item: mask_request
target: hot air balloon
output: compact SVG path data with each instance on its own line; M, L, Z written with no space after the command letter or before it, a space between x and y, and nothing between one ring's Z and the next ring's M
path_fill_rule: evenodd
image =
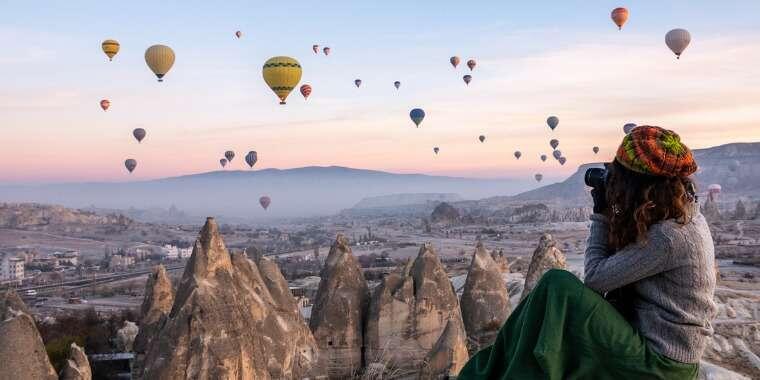
M319 46L318 44L314 44L312 47L313 52L316 54L318 54Z
M627 21L629 16L629 12L626 8L622 7L614 8L611 13L611 17L614 23L618 26L619 30L621 30L623 26Z
M133 172L137 165L137 161L134 159L126 159L124 163L125 166L127 170L131 173Z
M514 154L515 158L519 160L522 154L520 151L515 151Z
M470 75L465 75L463 76L463 80L468 86L472 79L472 76Z
M457 68L457 67L460 62L460 58L457 56L452 56L450 59L450 61L451 65L455 68Z
M146 49L144 56L146 63L151 70L157 77L159 82L162 82L165 75L172 67L175 61L175 55L173 51L170 47L163 45L154 45Z
M300 92L304 98L305 99L307 99L311 93L312 92L312 88L309 84L305 84L300 87Z
M548 126L553 130L558 126L559 122L559 121L558 117L554 116L549 116L546 121Z
M471 59L467 61L467 65L468 67L471 71L475 68L476 64L476 61L473 59Z
M566 162L566 158L564 157L559 157L558 160L561 165L564 165Z
M548 155L542 154L540 156L541 161L544 162L546 161L548 157L546 156Z
M238 31L235 32L235 35L238 39L241 38L242 34L242 32L238 30Z
M104 99L100 101L100 106L105 112L110 106L110 102L108 99Z
M234 151L229 150L225 152L224 155L228 162L231 162L235 156L235 155Z
M267 196L261 196L259 200L260 205L261 205L266 211L271 203L271 198Z
M592 149L592 151L595 153L593 154L598 154L599 150L600 150L598 146L594 146Z
M625 134L629 134L637 125L634 123L628 123L624 125L623 128Z
M418 128L420 124L423 120L425 116L425 111L419 108L415 108L410 111L410 117Z
M221 158L219 161L219 162L223 169L226 166L227 162L228 162L226 158Z
M436 155L439 153L439 147L434 147L433 150Z
M542 174L538 173L534 175L535 180L538 182L540 182L542 180L543 176Z
M286 104L285 100L293 89L300 81L302 73L302 68L298 61L292 58L283 56L273 57L266 61L263 67L262 72L265 82L272 90L280 100L282 105Z
M251 168L256 164L257 160L257 152L255 151L249 151L245 157L246 162Z
M330 54L331 48L329 47L324 47L323 50L323 52L326 56Z
M107 39L102 42L101 46L103 51L107 56L109 59L110 62L114 56L118 53L120 49L120 45L118 41L110 39Z
M362 80L360 79L355 79L354 83L357 88L359 88L361 86Z
M556 139L551 139L550 142L550 146L553 148L551 149L556 149L559 144L559 141Z
M683 52L688 46L691 40L690 34L687 30L683 29L673 29L666 34L665 39L666 45L673 51L679 60L680 56Z
M483 143L485 141L486 137L484 135L480 135L478 138L481 143Z
M394 87L397 89L399 89L399 88L401 84L401 82L399 81L395 81L394 83Z
M133 134L134 138L138 141L139 144L145 138L146 134L146 133L145 129L141 128L137 128L133 130Z
M722 189L722 186L719 184L712 184L708 186L708 192L718 194L716 193L720 193Z
M561 151L557 150L554 150L552 153L552 154L555 159L559 159L562 155Z

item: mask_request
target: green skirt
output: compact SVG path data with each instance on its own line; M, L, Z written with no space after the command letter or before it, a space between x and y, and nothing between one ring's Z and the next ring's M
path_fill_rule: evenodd
M493 345L480 351L470 359L459 373L458 379L612 379L696 379L699 365L677 362L650 349L644 337L626 321L616 309L598 294L587 287L570 272L555 269L547 272L532 291L514 311L502 327Z

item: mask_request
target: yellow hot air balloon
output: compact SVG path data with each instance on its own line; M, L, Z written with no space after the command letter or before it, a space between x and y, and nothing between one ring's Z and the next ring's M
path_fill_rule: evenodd
M108 56L109 60L109 61L118 53L120 48L120 44L115 40L109 39L102 41L102 49L104 53Z
M300 63L296 60L292 58L283 56L271 57L265 63L262 70L263 77L266 83L281 101L280 104L286 104L285 101L291 91L296 87L300 80L302 75L302 69Z
M158 82L162 82L165 74L170 70L174 63L175 59L175 55L173 51L170 47L163 45L154 45L145 50L145 60L148 66L158 78Z

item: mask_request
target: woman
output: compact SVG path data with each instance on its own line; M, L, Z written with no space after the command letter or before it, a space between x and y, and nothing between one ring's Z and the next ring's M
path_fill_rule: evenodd
M653 126L639 126L625 137L612 163L608 164L604 189L597 188L592 191L594 209L585 257L585 285L569 272L558 270L548 271L530 294L514 311L502 328L494 345L476 353L460 372L458 379L691 379L697 376L699 362L712 331L711 321L715 314L713 296L715 284L714 249L708 225L700 213L690 176L697 168L691 153L674 132ZM626 312L624 316L602 296L616 293Z

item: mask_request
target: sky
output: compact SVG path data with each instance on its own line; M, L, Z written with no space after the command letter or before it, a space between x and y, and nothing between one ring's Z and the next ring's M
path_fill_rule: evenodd
M218 161L228 149L238 154L227 170L248 168L241 160L250 149L258 151L257 169L336 165L396 172L474 177L525 178L541 172L547 179L567 177L583 162L610 160L622 137L622 125L628 122L663 126L677 131L691 148L702 148L732 142L760 141L760 27L755 16L760 12L759 1L602 1L590 0L527 2L487 1L223 1L98 1L0 1L0 127L4 131L0 156L0 184L91 181L132 181L220 170ZM282 107L262 79L261 66L270 56L294 56L303 66L303 81L314 88L307 102L295 91ZM143 60L144 49L156 43L172 46L178 58L162 84L157 82ZM664 44L664 34L675 27L690 30L692 42L679 61ZM616 6L628 6L631 17L622 31L616 30L609 13ZM551 155L549 139L557 138L568 164L539 160L540 153ZM118 39L122 49L111 63L100 49L102 39ZM452 54L479 62L472 74L462 63L456 70L447 63ZM428 114L419 129L414 127L407 114L418 106ZM140 145L131 137L131 130L144 127L148 135ZM136 171L129 175L122 164L127 157L139 161ZM553 132L544 123L549 115L559 116L560 126ZM332 47L330 56L312 53L312 44ZM102 98L112 101L107 113L98 107ZM461 79L466 73L474 77L469 87ZM515 149L523 152L520 161L512 157ZM358 90L352 82L359 77L364 82ZM485 144L476 140L481 133L487 137Z

